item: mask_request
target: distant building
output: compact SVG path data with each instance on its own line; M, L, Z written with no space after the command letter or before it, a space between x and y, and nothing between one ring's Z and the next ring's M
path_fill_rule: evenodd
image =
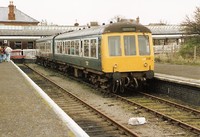
M14 7L12 0L8 7L0 7L0 46L2 46L9 45L11 48L16 49L34 49L35 47L35 41L40 38L46 36L54 35L58 33L61 33L74 30L78 30L82 28L84 28L78 25L76 26L65 26L51 25L47 25L47 23L42 23L44 22L38 23L40 22L32 18L26 14L17 9L15 5Z
M12 1L10 1L10 5L9 3L8 7L0 7L0 25L14 25L27 26L38 25L39 21L36 20L27 15L16 8L16 6L14 6Z
M154 25L149 25L145 26L148 27L151 31L153 35L154 43L154 45L162 45L177 44L177 45L181 43L182 41L183 43L183 38L185 37L186 33L184 32L183 31L184 26L178 25L163 25L158 24Z
M155 23L157 24L152 24L145 26L147 27L151 30L153 39L154 48L154 52L157 53L161 53L176 52L178 51L181 45L184 41L185 37L187 36L186 32L183 31L184 27L185 26L177 25L170 25Z
M90 22L90 26L92 27L93 26L99 26L98 22L92 21L94 22Z

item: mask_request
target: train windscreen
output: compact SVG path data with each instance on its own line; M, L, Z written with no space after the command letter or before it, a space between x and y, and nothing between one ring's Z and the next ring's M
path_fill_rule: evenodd
M112 56L121 56L120 40L120 36L109 36L108 39L109 55Z
M124 36L124 45L125 55L127 56L136 55L136 49L135 36Z
M138 38L139 53L141 55L150 55L150 50L149 37L145 35L139 35Z

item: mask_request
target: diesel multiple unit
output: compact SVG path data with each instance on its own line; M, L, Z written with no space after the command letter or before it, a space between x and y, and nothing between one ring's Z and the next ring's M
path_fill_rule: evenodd
M37 55L37 62L45 66L46 67L50 67L89 81L90 83L94 84L99 87L109 90L113 92L124 92L124 87L134 87L136 88L146 81L146 79L151 79L154 75L154 59L152 39L151 33L149 29L144 26L140 24L136 24L128 22L118 22L100 26L59 34L52 36L39 39L36 43Z

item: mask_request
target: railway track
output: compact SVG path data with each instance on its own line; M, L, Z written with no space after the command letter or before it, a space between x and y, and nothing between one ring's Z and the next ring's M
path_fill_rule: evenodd
M156 100L157 104L160 102L162 102L163 99L157 98L159 97L154 97L154 96L143 93L139 93L142 95L138 96L135 96L135 95L132 97L128 96L130 97L125 98L118 95L113 94L109 94L101 89L98 89L104 93L105 92L106 97L112 97L113 100L115 98L113 98L114 96L117 100L119 99L126 103L127 104L129 109L134 108L135 111L135 107L138 106L137 108L139 109L140 108L147 111L147 113L152 112L152 114L155 114L155 117L159 117L163 119L163 121L169 121L166 123L170 123L174 124L173 128L175 126L187 129L187 133L181 132L182 131L171 133L171 132L168 134L164 133L165 135L174 136L195 136L195 137L200 135L199 130L198 128L191 126L187 124L181 123L182 121L161 113L162 112L157 111L153 108L148 107L141 103L146 101L140 101L137 102L138 97L143 98L143 100L145 100L146 97L147 101L149 98L152 98L152 100ZM74 80L83 83L83 84L91 87L95 89L96 91L96 87L95 87L88 83L80 80L73 77L71 78ZM183 109L181 105L177 104L175 105L180 109L181 106L181 109L191 111L191 108L184 107L186 108ZM165 104L171 104L171 107L174 108L174 103L166 100L163 101L168 102ZM198 116L198 109L196 112L193 108L192 110L194 110L192 114ZM198 117L195 118L197 122L198 121ZM146 103L149 104L151 107L150 103ZM163 107L161 106L160 106L161 108ZM130 100L133 99L132 101ZM129 128L131 127L126 127ZM121 102L120 104L122 104ZM154 106L156 105L152 105ZM165 108L164 106L163 108ZM190 114L189 112L188 114ZM178 115L180 115L179 113ZM174 112L175 114L175 111ZM197 124L198 126L198 123Z
M138 135L134 132L113 120L108 116L93 107L82 100L78 97L74 95L69 91L67 91L61 87L59 86L54 82L47 78L43 75L36 71L35 71L27 66L20 66L21 69L39 86L43 89L48 96L54 100L58 106L59 106L84 130L89 136L94 137L92 136L99 137L128 137L126 136L134 137L138 137Z
M200 135L200 111L169 101L155 96L150 95L146 93L139 92L140 94L139 96L129 97L124 97L114 94L111 95L115 97L118 99L131 105L137 106L160 117L164 120L166 120L170 122L188 130L198 135Z

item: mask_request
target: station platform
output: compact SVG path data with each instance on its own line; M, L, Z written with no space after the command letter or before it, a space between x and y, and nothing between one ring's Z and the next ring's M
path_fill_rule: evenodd
M200 87L200 66L182 65L170 64L166 64L156 63L155 66L155 78L161 79L163 80L172 81L174 82L186 84L197 87Z
M88 136L78 125L63 112L55 105L53 101L45 97L45 93L40 93L42 91L33 85L18 67L11 61L7 62L0 63L0 123L0 136L3 137L72 137L79 136L83 137Z

